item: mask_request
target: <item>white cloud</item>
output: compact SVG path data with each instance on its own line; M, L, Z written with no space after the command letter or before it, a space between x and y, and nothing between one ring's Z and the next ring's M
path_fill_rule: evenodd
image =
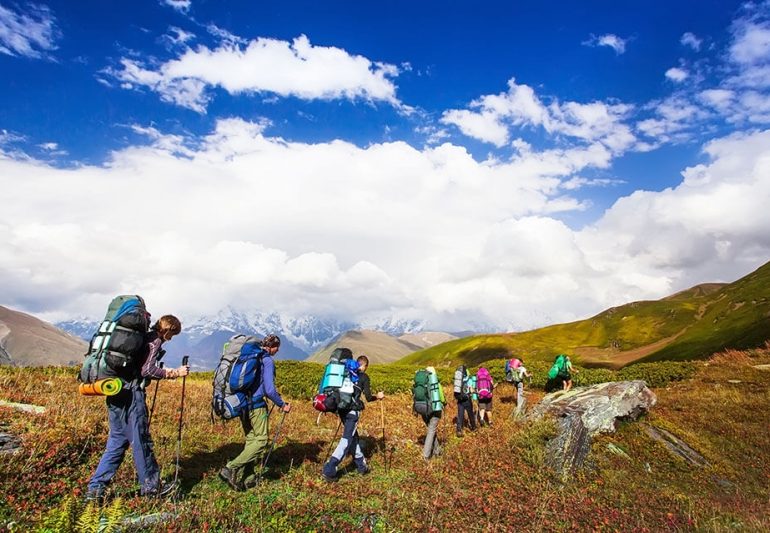
M703 40L699 38L691 32L686 32L681 36L680 43L684 46L690 47L693 51L699 51Z
M182 13L187 13L191 6L191 0L161 0L161 4L171 7L176 10Z
M762 23L757 23L745 20L738 20L735 26L735 39L730 48L730 56L733 61L741 65L754 64L761 62L767 62L770 57L770 24L766 22Z
M463 134L500 147L509 142L511 128L528 127L542 127L551 135L565 135L591 143L599 141L616 153L620 153L629 148L636 141L630 129L623 122L633 108L626 104L599 102L581 103L570 101L562 103L554 99L551 104L545 105L530 86L518 84L512 78L508 83L508 92L494 95L486 95L470 103L470 109L445 111L441 119L442 123L456 125Z
M264 38L253 40L244 48L234 44L225 44L213 50L203 45L194 50L188 49L179 57L152 68L132 59L122 58L120 68L108 69L107 73L125 84L127 88L147 87L159 94L163 100L204 113L211 96L208 88L219 87L231 94L254 93L271 93L286 97L291 96L303 99L360 99L368 101L381 101L406 109L398 100L392 79L399 74L398 68L388 64L373 62L362 56L354 55L335 47L313 46L304 34L291 42Z
M61 33L56 25L55 19L49 8L43 5L29 4L26 12L17 12L0 5L0 53L15 56L22 56L30 58L46 58L50 57L48 53L58 48L55 41L61 37Z
M177 46L184 45L191 40L195 39L195 34L186 31L181 28L174 26L169 26L167 34L163 36L163 39L173 46Z
M680 83L686 80L689 76L688 72L682 68L676 67L672 67L665 72L665 76L670 80L677 83Z
M627 42L628 44L629 39L625 39L613 34L606 34L598 36L591 34L590 38L583 42L582 44L588 46L605 46L613 49L618 56L625 53Z
M98 315L108 297L124 291L144 294L155 313L176 312L187 318L213 313L224 306L352 319L405 313L428 321L431 326L453 328L476 321L497 323L501 328L524 327L577 318L632 299L658 297L696 282L735 278L769 255L770 131L716 140L705 147L710 163L687 169L680 186L657 193L638 192L620 200L596 223L576 232L554 218L553 212L584 209L582 202L564 194L581 187L611 185L615 180L579 178L583 170L608 164L612 154L599 141L583 147L538 152L517 140L518 153L510 162L476 161L461 147L449 144L419 150L399 141L360 148L342 141L314 144L294 143L265 135L267 124L222 119L214 132L202 139L188 139L137 126L133 128L153 142L116 151L107 165L57 169L40 162L0 158L0 184L6 199L0 217L0 284L4 304L57 316Z

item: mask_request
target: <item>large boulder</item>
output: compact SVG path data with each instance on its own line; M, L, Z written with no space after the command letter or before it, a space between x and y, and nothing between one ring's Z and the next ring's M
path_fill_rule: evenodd
M589 387L577 388L567 392L558 392L546 395L532 410L527 419L537 420L547 416L555 418L558 425L558 435L548 443L548 464L564 476L583 466L590 450L591 438L600 433L611 433L615 431L617 422L621 420L634 420L647 411L656 403L656 396L646 385L645 381L625 381L604 383Z

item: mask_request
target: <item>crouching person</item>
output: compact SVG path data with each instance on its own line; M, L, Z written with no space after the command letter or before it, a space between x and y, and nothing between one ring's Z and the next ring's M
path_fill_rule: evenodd
M282 399L275 386L275 364L273 358L280 348L280 338L275 335L268 335L261 341L261 349L258 356L262 363L255 366L254 371L260 374L254 378L254 390L250 395L249 408L240 416L245 437L244 449L237 457L230 461L219 471L219 476L232 490L241 491L255 486L262 472L264 458L269 449L269 417L267 405L268 398L284 413L290 412L291 406Z

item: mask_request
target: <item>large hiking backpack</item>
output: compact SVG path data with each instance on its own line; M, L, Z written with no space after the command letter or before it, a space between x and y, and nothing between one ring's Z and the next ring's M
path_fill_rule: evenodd
M224 344L221 357L214 374L213 385L212 410L218 417L227 420L237 417L248 410L252 394L258 389L261 382L263 352L260 337L239 334L232 337Z
M479 400L491 400L493 395L493 387L492 378L489 372L485 367L480 367L477 373L477 380L476 387Z
M94 383L101 379L117 377L129 381L136 377L145 345L145 338L148 332L150 318L143 299L137 295L122 295L116 297L111 301L104 319L90 341L89 348L79 374L79 380L83 383Z
M437 375L424 369L416 371L412 387L413 399L413 410L418 414L426 416L443 410L443 403L441 399L440 385Z
M342 412L352 410L355 406L355 385L358 381L358 364L353 358L352 351L346 348L337 348L331 353L329 362L325 368L323 376L316 395L313 400L313 405L316 410L323 412Z
M464 401L468 399L468 378L466 366L462 365L456 369L454 374L453 387L453 391L456 398L461 401Z
M559 354L556 358L553 364L548 373L548 379L555 379L558 377L567 377L569 374L567 363L567 356L564 354Z
M513 358L505 361L505 378L507 382L513 383L517 383L522 381L521 371L522 365L522 361L517 358Z

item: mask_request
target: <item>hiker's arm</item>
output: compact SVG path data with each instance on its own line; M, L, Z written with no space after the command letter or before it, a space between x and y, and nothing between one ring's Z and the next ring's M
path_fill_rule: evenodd
M165 379L176 377L174 374L173 369L168 369L160 368L157 364L157 359L160 352L162 342L160 339L156 339L149 343L148 342L147 350L148 352L141 369L141 375L143 378L156 379L156 380Z
M362 395L366 398L367 402L371 402L375 401L380 398L375 396L371 393L370 380L367 374L363 374L361 381L363 382L361 387Z
M275 367L272 357L266 357L263 359L262 372L262 382L264 386L264 396L269 399L280 408L284 407L285 403L276 389L274 381Z

